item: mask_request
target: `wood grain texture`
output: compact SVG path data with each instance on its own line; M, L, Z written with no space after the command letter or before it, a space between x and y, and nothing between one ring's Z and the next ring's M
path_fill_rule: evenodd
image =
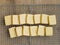
M0 43L1 45L60 45L60 6L59 5L40 5L40 6L34 6L34 5L33 6L25 6L23 5L22 6L21 5L19 6L19 5L15 5L15 6L0 6ZM18 38L10 39L10 37L9 37L8 28L12 26L7 27L4 25L4 17L5 15L9 15L9 14L19 14L19 13L23 13L27 11L28 13L32 13L33 14L33 13L46 13L46 14L55 14L57 16L57 25L56 26L54 26L54 36L51 37L17 37ZM25 7L26 9L23 9L22 7ZM18 8L18 10L16 8ZM19 7L21 7L19 8ZM27 7L27 8L26 7ZM13 8L14 8L14 9ZM29 9L28 8L29 8ZM12 10L11 10L12 9Z
M45 1L44 0L38 0L36 1L36 0L33 1L32 0L28 0L26 1L26 0L0 0L0 45L60 45L60 5L59 4L60 4L60 0L57 0L55 1L55 0L50 0L50 1L46 0ZM4 17L5 15L10 15L10 14L31 13L33 14L33 13L46 13L46 14L55 14L57 16L57 25L56 26L54 26L54 36L51 37L18 37L13 39L10 39L10 37L9 37L8 28L12 26L6 27L4 23ZM22 4L26 4L26 5L22 5ZM35 4L35 5L31 5L31 4ZM30 4L29 6L28 4ZM37 6L36 4L38 4ZM47 5L45 5L46 3ZM56 5L57 3L58 5ZM52 5L52 4L54 4ZM51 1L52 1L52 2ZM55 2L56 2L56 3ZM7 4L8 4L8 5ZM41 4L41 5L40 5ZM43 5L42 5L43 4ZM51 4L51 5L50 5ZM36 5L36 6L35 5Z
M60 4L60 1L58 0L16 0L18 1L15 0L15 3L18 4Z
M24 5L28 5L35 4L33 5L40 4L60 4L60 0L0 0L0 5L5 4L11 4Z

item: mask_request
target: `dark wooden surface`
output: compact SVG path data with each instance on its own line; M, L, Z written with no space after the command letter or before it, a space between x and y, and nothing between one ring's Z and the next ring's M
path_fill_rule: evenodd
M0 0L0 4L2 5L3 4L11 4L12 3L21 5L19 4L31 4L29 5L34 4L60 4L60 0Z
M49 0L51 1L45 0L0 0L0 45L60 45L60 6L59 3L60 5L60 0ZM57 17L57 25L52 27L54 27L54 36L50 37L19 37L11 39L9 36L8 29L10 27L5 26L4 23L4 17L5 15L14 14L20 14L21 13L33 13L31 14L37 13L41 13L52 14L50 15L55 14ZM37 4L38 4L38 5L37 6Z

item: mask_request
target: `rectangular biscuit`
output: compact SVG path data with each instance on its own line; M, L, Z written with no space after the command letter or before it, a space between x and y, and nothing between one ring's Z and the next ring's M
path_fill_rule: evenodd
M26 36L30 36L29 30L29 26L23 26L23 35Z
M20 27L16 27L16 32L17 36L22 36L22 26L18 26Z
M11 38L18 37L16 36L15 27L11 27L13 28L9 28L10 39Z
M6 16L4 17L5 21L5 25L11 25L12 24L11 19L11 15Z
M53 36L53 27L46 27L46 36Z
M34 22L35 24L39 24L41 21L41 14L35 14L34 17Z
M48 24L48 15L46 14L42 14L41 17L41 24Z
M31 36L37 36L37 28L39 27L35 26L30 26L30 32Z
M20 14L19 16L20 24L26 24L26 16L28 15L24 14Z
M45 26L39 25L38 32L38 36L45 36Z
M19 22L18 15L12 15L12 21L13 25L19 25Z
M33 15L31 14L27 14L27 24L34 24L33 17Z
M56 15L50 15L49 18L49 25L56 25Z

